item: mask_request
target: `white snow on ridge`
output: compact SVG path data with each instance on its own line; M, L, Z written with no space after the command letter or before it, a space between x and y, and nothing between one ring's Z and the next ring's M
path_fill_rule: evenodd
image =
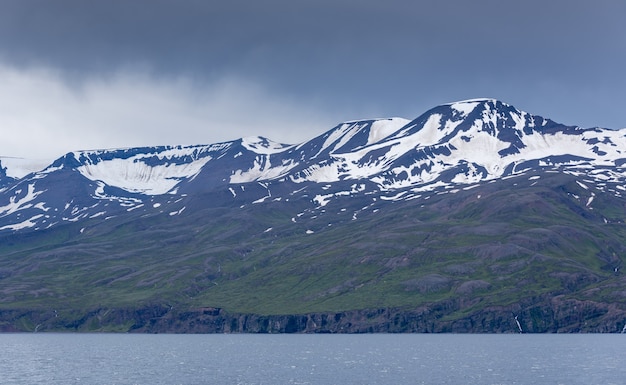
M257 154L274 154L278 153L283 152L294 146L294 145L283 144L269 140L269 139L257 136L248 137L242 138L242 146L248 150Z
M329 148L333 144L335 144L334 148L330 151L332 152L342 147L351 139L362 129L368 124L366 123L356 122L351 124L345 123L338 129L332 132L330 136L326 140L319 152L315 156L315 157L327 148Z
M457 126L464 121L462 119L451 121L446 119L445 124L442 121L443 115L435 113L428 117L428 118L421 128L416 125L409 126L386 141L379 143L380 147L388 145L390 140L402 140L401 146L404 148L410 149L414 147L434 145L438 143L446 136L452 133Z
M587 178L582 180L598 189L598 182L622 182L616 189L626 191L626 165L618 166L626 156L626 130L618 131L600 129L543 133L541 129L523 131L528 126L546 124L546 120L512 108L500 109L501 104L492 99L473 99L448 104L450 110L439 108L415 124L406 119L398 118L346 122L311 142L309 146L297 145L302 151L292 151L294 146L274 142L262 137L247 137L237 141L206 146L164 147L143 150L131 149L113 153L109 150L70 153L58 167L39 168L50 163L29 163L25 160L13 158L0 158L10 177L23 177L33 171L29 178L35 180L73 163L71 157L81 160L77 171L97 184L91 198L118 202L130 211L144 206L140 200L113 196L107 186L114 186L130 192L154 195L173 194L184 185L180 183L195 178L208 163L227 156L220 180L231 183L227 188L233 198L238 198L239 188L243 191L245 183L289 180L296 183L309 182L321 183L322 192L311 199L320 209L340 196L362 193L366 184L357 184L362 179L378 184L378 188L365 194L383 193L380 200L404 200L419 197L419 193L445 189L445 194L476 187L481 183L505 177L504 173L518 175L539 165L555 172L565 172ZM24 180L19 187L4 187L0 217L19 212L16 216L4 222L1 230L33 227L38 216L25 220L23 209L48 211L45 204L35 199L40 192ZM355 180L352 191L334 191L332 182ZM104 216L106 212L90 210L88 215L75 206L70 220L77 220L83 215ZM280 196L272 197L268 188L268 194L252 203L285 198ZM540 178L529 172L527 180L534 181ZM172 216L180 214L184 209L169 212ZM497 124L507 120L506 128ZM155 202L151 207L158 209L160 204ZM104 209L109 202L99 202ZM585 184L577 182L582 188L589 189ZM593 197L586 204L592 205Z
M451 182L461 184L470 184L479 183L482 179L482 175L472 162L467 165L470 170L466 173L460 173L456 175L452 178ZM478 185L474 185L475 188Z
M386 138L408 124L411 120L395 117L397 118L375 120L372 124L370 130L367 145L370 145Z
M525 126L525 117L524 113L519 114L512 112L509 115L511 118L515 123L515 129L519 130L523 130Z
M449 104L451 108L460 113L464 117L468 115L473 111L479 103L485 100L468 100L466 101L462 101Z
M329 133L324 142L316 154L311 157L313 159L332 146L331 153L332 154L340 150L353 138L364 130L369 124L368 138L365 146L371 145L384 139L391 135L410 122L409 120L402 118L391 118L387 119L377 119L350 121L345 122Z
M293 182L298 183L308 181L312 181L320 183L325 182L335 182L340 180L340 173L337 163L322 165L315 164L304 170L296 176L291 175L290 178Z
M626 158L626 135L622 132L606 130L586 131L583 136L560 132L545 134L535 131L530 134L522 133L527 121L531 126L537 122L526 112L509 113L524 145L506 155L500 155L500 151L508 149L512 144L501 140L491 131L491 127L497 127L498 113L492 106L486 106L481 119L476 119L472 127L453 138L447 143L441 142L444 137L453 133L455 129L463 120L442 120L442 114L432 114L421 128L414 125L405 128L391 137L347 153L332 154L332 162L308 167L294 181L308 180L318 182L331 182L343 179L371 178L385 190L401 188L435 181L443 171L464 164L471 164L469 172L455 176L452 183L472 184L482 180L491 180L501 177L509 165L536 159L547 159L543 166L557 165L549 157L565 156L591 160L558 160L559 165L583 167L583 163L589 163L587 167L602 166L615 166L617 160ZM395 160L404 155L434 145L439 145L442 152L426 150L428 157L414 161L411 165L393 167ZM384 171L391 171L399 177L390 184L387 177L371 177ZM595 179L620 180L619 174L608 171ZM484 175L474 165L484 168L488 175Z
M194 145L184 146L180 145L176 146L161 146L153 149L158 151L139 154L132 157L132 158L141 157L156 157L159 159L168 159L186 157L188 156L197 159L207 155L202 154L226 150L232 146L234 142L223 142L206 145ZM76 151L72 152L73 155L77 160L83 156L90 158L91 157L97 157L114 152L122 152L136 150L139 148L116 148L112 149L92 150Z
M337 158L345 159L348 170L339 174L351 178L364 178L386 170L392 165L394 161L403 155L414 150L439 143L444 136L450 134L462 120L453 122L447 121L442 128L442 115L438 114L433 114L428 119L424 125L414 132L410 134L408 133L417 126L410 126L390 138L362 148L351 153L337 154ZM369 158L370 153L384 148L388 149L386 154L382 157L371 160ZM362 165L357 167L358 164Z
M495 103L499 100L492 98L474 98L470 99L467 99L454 102L450 103L445 103L441 105L448 105L448 106L464 104L481 103L487 102L491 103ZM506 105L508 104L504 103L502 104Z
M149 166L141 161L135 162L130 162L120 159L116 159L100 162L95 165L87 165L79 167L79 172L88 178L95 181L102 181L109 185L118 187L131 192L136 192L154 195L165 194L171 190L184 178L189 178L195 176L200 170L203 165L211 159L206 158L201 161L197 161L190 164L177 165L173 164L156 166Z
M325 150L338 141L342 141L334 147L336 149L340 147L352 138L366 123L358 122L348 122L344 123L330 133L317 153L310 158L313 159L319 155Z
M288 173L288 172L299 164L290 160L288 161L283 161L280 165L272 166L271 161L271 155L267 154L268 155L258 155L255 159L252 168L245 170L234 170L230 178L230 183L243 183L261 180L268 180L278 178Z
M95 164L86 164L78 168L79 172L90 180L103 182L108 185L118 187L130 192L143 193L153 195L158 195L167 193L175 187L182 179L191 178L198 174L204 165L213 158L209 156L188 163L178 164L171 163L163 165L149 166L141 159L146 156L142 154L126 159L114 159L101 161Z

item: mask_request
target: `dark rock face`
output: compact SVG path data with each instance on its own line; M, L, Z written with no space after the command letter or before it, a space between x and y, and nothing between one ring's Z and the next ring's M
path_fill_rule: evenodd
M8 176L7 177L6 169L7 168L2 166L2 162L0 160L0 188L7 186L15 182L15 179Z
M71 315L54 312L40 313L33 311L0 311L0 332L42 331L114 331L140 333L579 333L583 332L602 333L618 333L623 330L626 320L626 307L618 304L607 304L545 296L531 301L504 306L486 307L465 316L458 316L463 304L458 301L448 300L415 309L374 309L358 310L335 313L318 313L283 315L265 315L229 313L219 308L203 308L180 310L166 306L155 306L137 309L100 309L71 319Z

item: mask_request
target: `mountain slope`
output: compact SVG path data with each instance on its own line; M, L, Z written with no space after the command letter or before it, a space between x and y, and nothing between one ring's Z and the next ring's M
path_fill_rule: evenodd
M477 99L436 107L412 121L397 118L343 123L323 135L297 146L274 143L264 138L247 138L231 142L203 146L142 148L69 153L41 171L18 178L1 175L0 208L0 231L29 228L40 229L62 222L73 221L99 215L114 215L125 210L149 210L150 205L161 205L181 200L171 198L204 192L230 192L234 199L243 193L249 202L270 198L287 199L303 187L319 193L317 201L322 204L336 196L351 195L362 189L383 199L410 199L429 191L452 189L540 169L549 169L589 178L605 185L606 190L619 195L623 191L626 138L623 131L569 127L518 110L507 104L492 99ZM75 180L71 191L50 187L66 177ZM264 186L258 194L245 194L245 186L252 182ZM321 184L331 184L320 191Z
M625 132L564 126L492 99L477 99L435 107L413 121L397 118L342 123L324 134L299 145L283 145L258 137L205 146L161 147L69 153L42 170L16 179L0 174L0 326L3 330L246 331L328 331L332 332L395 331L517 332L522 331L622 331L626 317L623 270L626 208L622 151L626 151Z

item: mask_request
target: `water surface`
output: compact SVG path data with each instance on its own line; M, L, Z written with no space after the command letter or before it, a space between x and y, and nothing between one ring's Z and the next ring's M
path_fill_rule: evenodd
M451 334L280 335L159 335L98 334L0 334L0 384L582 384L623 384L626 380L626 335L457 335Z

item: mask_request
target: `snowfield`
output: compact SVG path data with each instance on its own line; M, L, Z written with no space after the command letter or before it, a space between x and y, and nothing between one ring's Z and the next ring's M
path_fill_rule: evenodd
M592 183L599 189L619 196L626 191L626 130L586 129L561 125L548 119L517 110L512 106L493 99L473 99L437 106L414 120L399 118L348 121L309 141L295 145L278 143L259 136L248 137L230 142L191 146L171 146L72 152L52 162L0 157L0 231L16 231L29 228L44 228L60 222L102 218L148 210L161 210L173 216L184 215L188 210L183 202L190 193L216 193L223 199L238 201L237 206L284 201L300 197L322 210L335 200L363 194L384 201L428 199L429 194L453 193L539 169L570 174L580 178L579 185L589 190ZM296 184L288 193L275 193L283 183ZM593 206L593 195L586 204Z

